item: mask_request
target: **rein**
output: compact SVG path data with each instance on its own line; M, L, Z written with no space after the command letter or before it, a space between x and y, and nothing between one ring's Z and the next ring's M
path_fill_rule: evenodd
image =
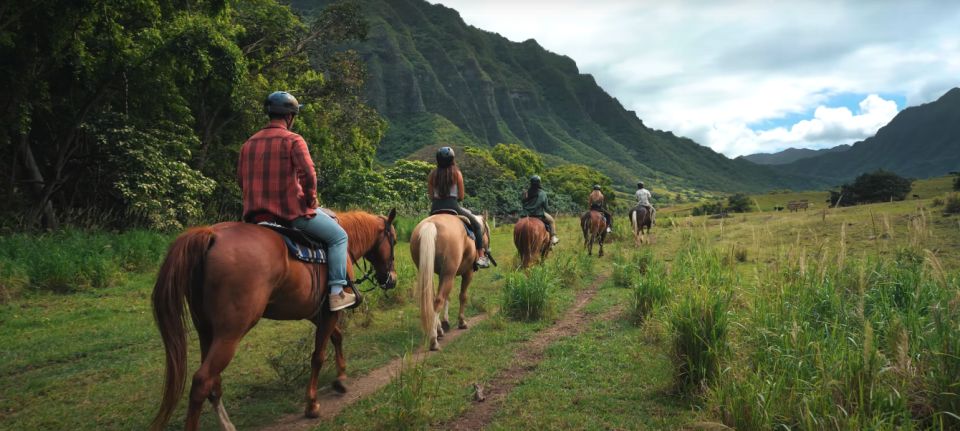
M368 281L372 281L375 276L375 267L370 264L370 260L365 254L363 257L362 263L365 273L361 278L354 280L354 286L358 288L361 292L369 292L375 289L377 285L365 290L359 288L360 285ZM390 261L393 262L394 258L394 250L396 243L396 239L392 233L389 225L386 219L383 219L384 223L384 232L383 234L374 245L371 250L374 250L378 248L384 239L388 240L390 247ZM387 290L386 283L382 283L378 286L383 290Z

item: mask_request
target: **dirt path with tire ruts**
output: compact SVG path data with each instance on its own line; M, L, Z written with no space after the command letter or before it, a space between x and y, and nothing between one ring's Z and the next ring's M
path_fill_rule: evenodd
M532 373L543 358L545 349L556 340L582 332L592 319L584 312L584 308L609 276L601 275L582 293L571 307L554 325L540 332L518 350L511 367L502 371L483 386L487 396L484 402L475 401L467 412L447 423L442 424L437 428L465 430L481 428L489 423L502 401L523 378ZM361 377L347 379L348 393L340 394L327 387L318 396L320 407L320 416L316 419L305 418L302 413L286 415L270 425L263 427L261 431L304 431L312 429L323 421L333 419L347 407L387 385L399 372L403 364L403 358L397 358ZM415 363L420 363L431 355L443 353L420 350L412 358ZM453 330L445 334L443 342L448 345L466 331ZM471 328L489 317L485 314L469 318L467 322ZM611 309L598 318L608 318L619 309Z
M574 336L586 331L592 321L610 319L622 312L622 307L611 308L599 316L590 316L583 309L595 295L608 276L602 275L582 294L574 304L557 323L541 332L521 347L514 356L511 367L504 370L483 385L484 401L475 400L469 409L458 417L434 427L434 429L453 430L479 430L489 425L502 404L515 387L536 370L537 366L543 359L547 347L562 338Z

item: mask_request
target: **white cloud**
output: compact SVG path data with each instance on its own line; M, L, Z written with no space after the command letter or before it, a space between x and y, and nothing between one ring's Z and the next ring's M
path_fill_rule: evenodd
M790 147L815 148L827 148L842 144L848 144L872 135L880 128L888 123L898 112L896 103L872 94L868 96L859 103L859 112L854 113L845 107L834 107L820 106L815 109L812 119L799 121L789 128L779 127L767 130L754 131L742 123L724 123L696 132L713 145L715 150L728 154L734 153L738 155L781 150Z
M535 38L544 48L574 58L582 72L594 74L599 84L652 127L673 131L730 156L794 147L821 147L831 142L851 143L874 134L876 119L889 117L889 105L861 107L861 113L835 111L824 105L837 94L901 94L910 106L931 101L960 83L960 7L945 7L941 1L830 1L768 2L749 0L718 2L702 0L666 1L595 0L591 1L441 0L461 13L466 22L517 41ZM751 130L747 125L812 111L815 116L782 132ZM775 135L792 141L774 141Z

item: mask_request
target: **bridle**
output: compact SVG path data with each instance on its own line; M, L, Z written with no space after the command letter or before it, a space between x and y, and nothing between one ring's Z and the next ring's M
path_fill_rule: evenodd
M390 246L390 253L389 260L392 271L394 264L394 251L397 240L386 218L380 217L384 222L384 231L372 248L370 252L363 256L362 267L364 274L362 277L354 281L354 286L358 286L368 281L372 281L376 274L376 268L371 263L371 259L369 255L379 248L384 240L387 240ZM389 281L389 271L385 281L377 280L381 289L388 290L387 281ZM368 292L374 290L376 286L365 290L361 289L361 292Z

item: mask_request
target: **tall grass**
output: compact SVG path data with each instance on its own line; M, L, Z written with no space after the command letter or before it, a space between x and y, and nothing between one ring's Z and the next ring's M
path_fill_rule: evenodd
M674 364L674 379L677 389L685 393L698 393L719 375L722 359L727 350L727 331L728 327L727 308L727 297L702 290L693 294L682 296L670 319L670 326L673 332L671 358Z
M427 373L426 366L422 363L417 364L412 354L408 353L403 356L401 368L390 387L389 394L390 398L389 421L387 429L400 430L419 430L428 428L431 415L429 410L431 401L430 393L427 389Z
M631 252L621 252L614 256L613 263L612 279L615 285L622 287L632 287L636 276L645 274L650 264L653 260L653 252L648 248L644 248L639 250Z
M554 311L554 302L551 293L559 283L559 278L552 268L542 265L533 268L526 272L518 271L507 274L503 288L501 307L502 312L514 320L529 321L535 321L552 315Z
M960 308L957 278L946 276L932 252L926 257L910 248L900 250L894 258L844 257L824 251L812 257L800 255L781 263L781 271L769 271L759 282L768 288L754 293L744 305L738 326L746 329L741 332L728 370L712 380L709 403L727 425L746 430L795 429L954 428L960 426ZM923 234L921 221L915 225L914 246ZM684 299L679 309L688 314Z
M123 280L126 272L143 272L153 268L160 262L173 235L137 230L120 233L67 230L58 232L37 235L31 234L16 234L0 237L0 286L9 296L30 289L60 292L69 292L113 286Z
M638 324L644 322L653 312L656 308L667 300L670 294L670 287L667 273L662 264L656 263L650 265L646 273L635 272L631 282L634 292L631 314L634 322Z

